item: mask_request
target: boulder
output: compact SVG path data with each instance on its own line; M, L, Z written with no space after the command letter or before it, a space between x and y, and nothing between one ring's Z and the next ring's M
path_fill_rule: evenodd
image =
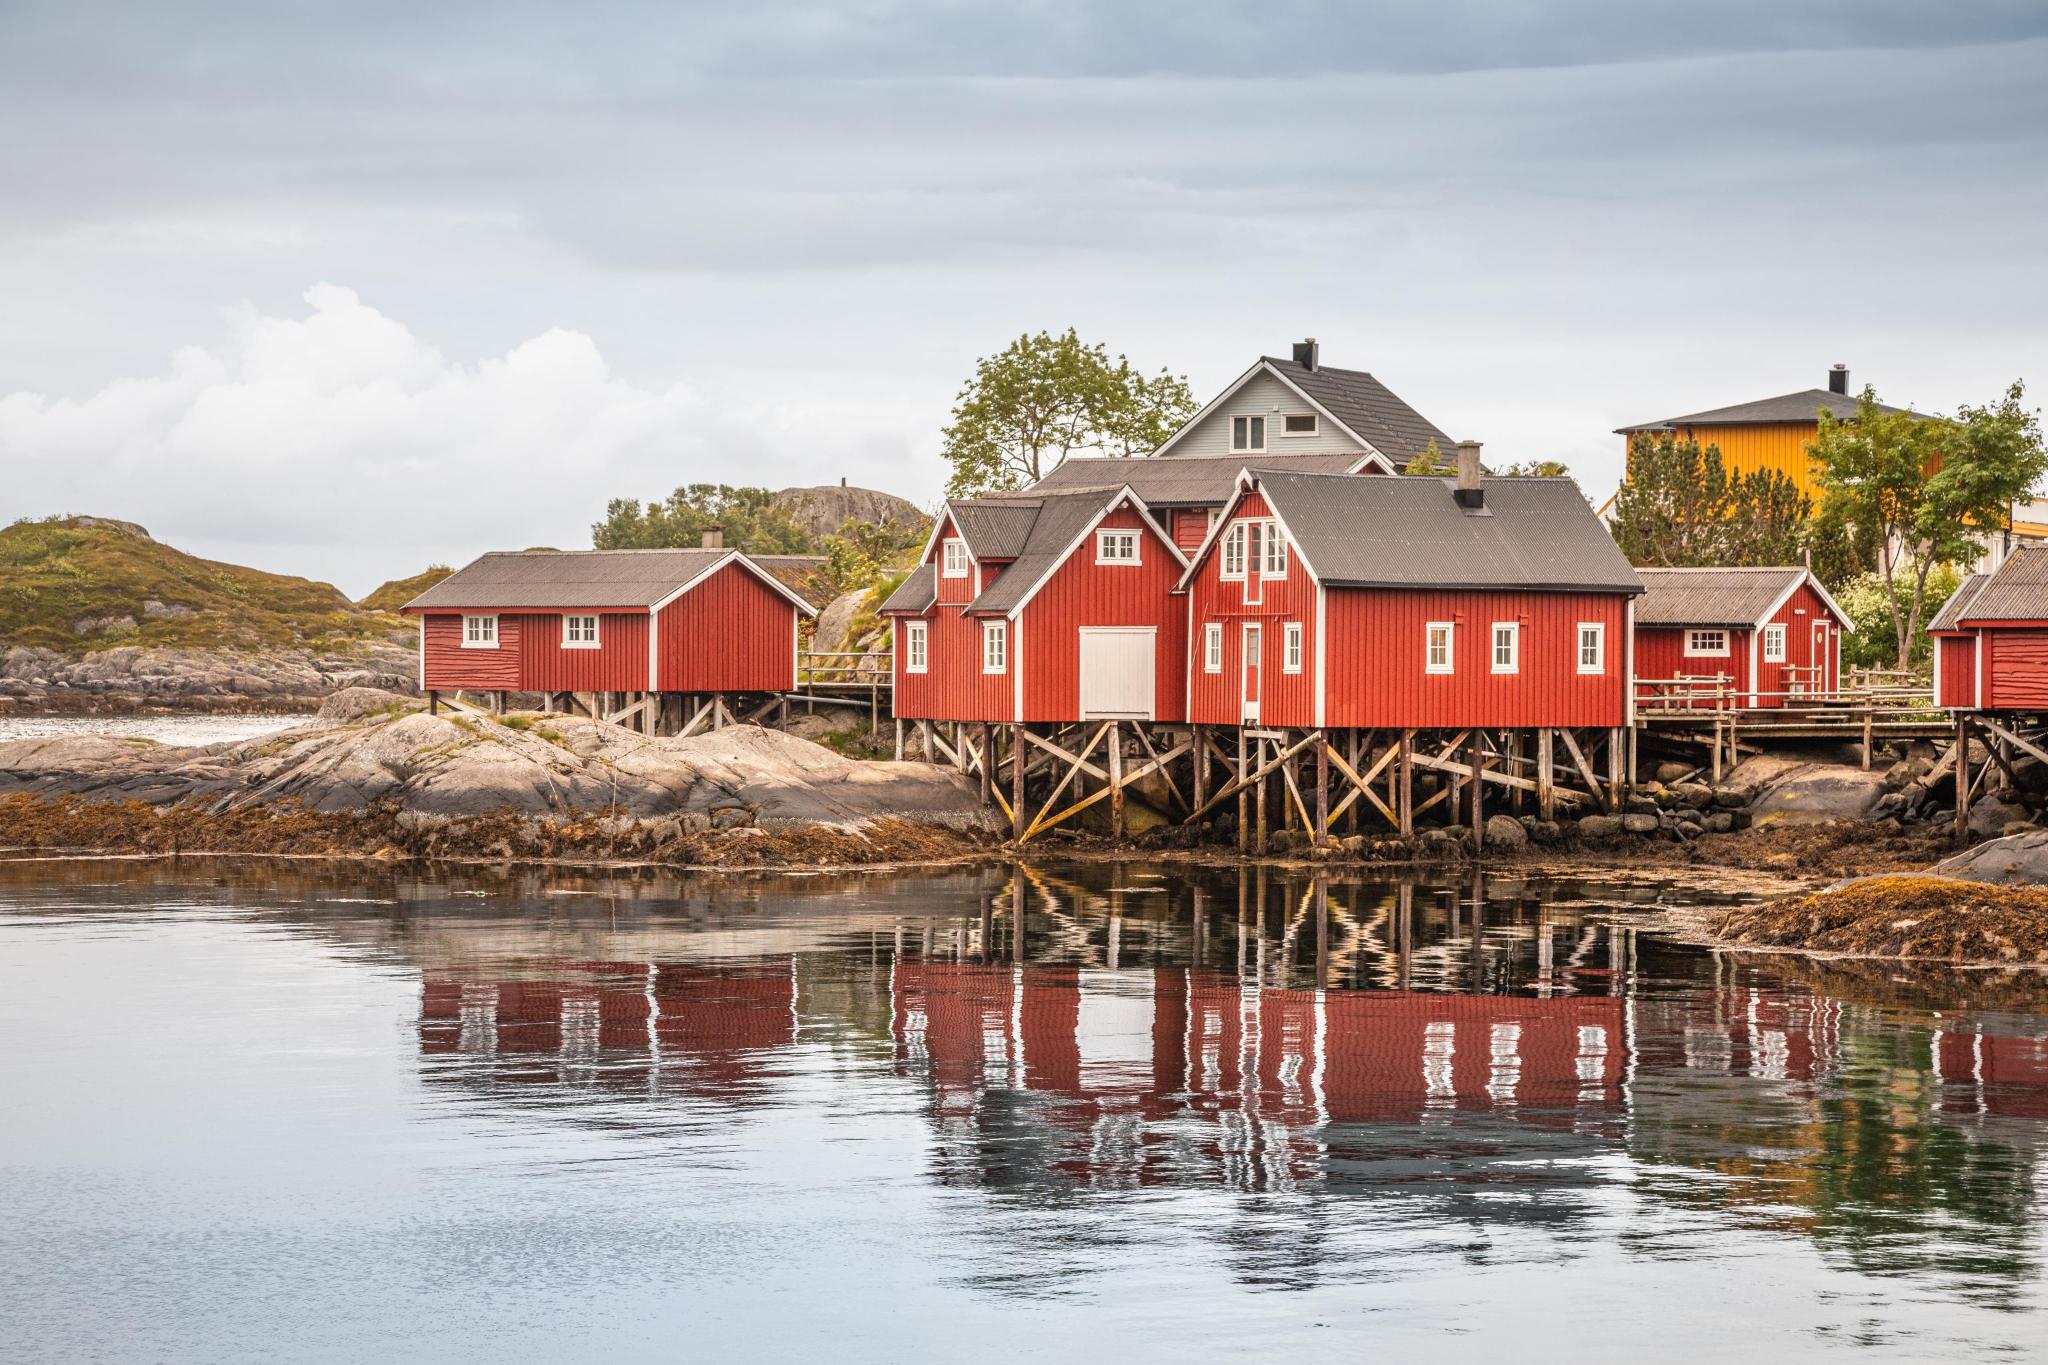
M1986 841L1936 864L1931 870L1935 874L1971 881L2013 886L2048 885L2048 831L2036 830Z
M1578 820L1577 831L1581 838L1590 839L1606 839L1621 834L1624 830L1624 821L1621 817L1602 815L1588 815Z
M1678 803L1686 808L1695 810L1702 809L1714 803L1716 796L1715 789L1704 783L1688 782L1679 784L1672 788L1672 792Z
M1702 826L1709 833L1730 833L1734 827L1734 813L1727 811L1715 811L1706 816Z
M1697 770L1697 766L1676 762L1665 762L1658 764L1654 772L1654 777L1657 782L1665 784L1676 784L1690 779Z
M350 686L324 699L317 712L317 717L322 720L343 723L353 722L381 713L393 715L424 709L424 701L379 688L364 686Z
M1865 819L1885 792L1883 774L1854 767L1827 763L1801 762L1782 765L1766 777L1750 810L1756 822L1793 824ZM1753 759L1741 766L1744 770L1761 761Z
M2023 807L1994 798L1981 798L1970 807L1968 827L1972 833L1981 837L1990 837L2003 834L2009 824L2027 822L2029 815Z
M1486 819L1484 830L1485 843L1488 848L1503 851L1519 850L1528 844L1528 834L1519 821L1509 816L1497 814Z
M1634 834L1644 834L1656 832L1662 826L1662 822L1657 815L1635 812L1622 816L1622 827L1626 832Z
M868 589L859 589L842 594L836 598L821 611L817 619L811 647L814 652L823 653L845 652L851 648L850 629L869 596Z

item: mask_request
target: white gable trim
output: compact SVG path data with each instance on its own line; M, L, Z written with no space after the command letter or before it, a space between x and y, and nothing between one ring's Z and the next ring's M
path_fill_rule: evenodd
M1186 559L1187 568L1173 590L1177 592L1186 590L1202 562L1211 552L1230 519L1247 492L1262 490L1256 475L1248 468L1240 470L1236 488L1231 497L1223 506L1194 555ZM1321 579L1312 562L1284 519L1268 498L1268 516L1286 533L1291 555L1299 560L1320 591Z
M1845 629L1853 628L1846 613L1810 571L1801 569L1790 583L1771 603L1757 619L1753 626L1759 630L1779 611L1802 586L1810 585L1816 594L1836 619L1838 625Z
M1262 357L1192 417L1152 453L1152 458L1164 457L1190 431L1202 423L1254 378L1262 374L1269 375L1312 408L1340 432L1361 446L1367 456L1360 462L1377 461L1386 473L1398 473L1390 460L1371 443L1307 393Z
M1082 530L1029 588L1007 615L1011 619L1016 619L1048 582L1089 539L1107 516L1128 502L1140 517L1142 522L1158 537L1172 556L1186 568L1188 561L1168 533L1151 514L1149 508L1128 485L1124 485L1117 494L1108 499Z
M802 614L813 617L818 614L817 609L757 563L740 551L731 550L648 608L649 615L656 615L729 565L738 564L793 605Z

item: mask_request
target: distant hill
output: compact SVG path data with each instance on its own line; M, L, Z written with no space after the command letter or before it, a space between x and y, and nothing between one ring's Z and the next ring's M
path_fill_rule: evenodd
M407 578L388 581L360 601L357 605L371 611L395 613L411 600L448 577L453 571L448 565L433 565L420 573Z
M786 516L816 544L840 530L849 520L867 525L908 527L924 525L928 519L923 511L906 499L877 490L841 485L783 489L772 496L770 508Z
M73 654L126 645L202 649L339 649L363 642L387 640L404 631L403 619L356 605L330 584L200 559L154 540L140 525L92 517L21 521L0 531L0 646L36 646Z

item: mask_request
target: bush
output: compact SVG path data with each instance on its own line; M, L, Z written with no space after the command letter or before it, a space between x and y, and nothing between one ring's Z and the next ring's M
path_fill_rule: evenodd
M1853 577L1833 594L1852 621L1852 630L1842 638L1842 663L1847 668L1887 668L1896 665L1896 636L1883 575L1868 573ZM1923 621L1931 620L1962 582L1962 576L1950 566L1940 566L1930 572L1925 589ZM1912 662L1917 665L1928 660L1932 643L1923 631L1913 642ZM1910 584L1902 584L1902 597L1910 598Z

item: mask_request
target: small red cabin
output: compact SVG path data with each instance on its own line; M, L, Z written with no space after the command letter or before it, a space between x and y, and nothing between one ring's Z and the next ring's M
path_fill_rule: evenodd
M1195 723L1310 728L1619 727L1629 718L1629 604L1640 582L1570 479L1502 478L1458 488L1452 480L1420 477L1369 478L1291 473L1250 469L1182 582L1189 599L1191 662L1188 718Z
M745 553L721 549L536 551L485 554L403 607L420 621L422 689L427 691L740 693L787 691L795 687L798 621L816 610Z
M1809 570L1793 566L1724 568L1639 568L1645 591L1635 608L1636 668L1641 702L1646 706L1714 706L1717 700L1739 707L1781 707L1802 697L1833 695L1839 691L1841 635L1852 623Z
M1138 495L1122 485L1072 493L952 501L939 517L921 563L881 608L895 623L894 699L899 719L1063 723L1095 719L1180 720L1184 707L1185 610L1172 594L1187 561Z
M2016 547L1994 573L1972 575L1950 598L1928 627L1934 641L1934 682L1937 705L1954 710L2004 712L2048 712L2048 546Z

